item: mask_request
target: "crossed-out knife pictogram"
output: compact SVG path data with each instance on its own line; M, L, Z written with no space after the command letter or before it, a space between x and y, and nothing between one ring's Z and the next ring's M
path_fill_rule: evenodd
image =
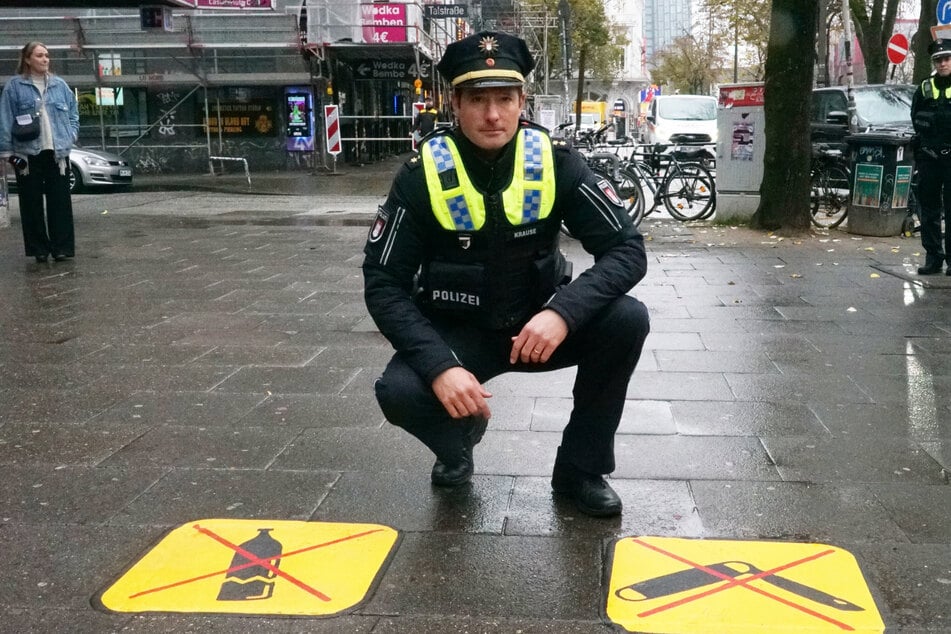
M745 576L750 576L814 602L843 611L864 611L860 606L812 587L775 574L770 574L745 561L725 561L698 568L691 568L641 581L617 589L614 594L622 600L635 602L659 598Z

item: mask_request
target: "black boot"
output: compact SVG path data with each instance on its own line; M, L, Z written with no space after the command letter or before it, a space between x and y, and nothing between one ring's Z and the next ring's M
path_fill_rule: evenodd
M431 476L432 483L437 486L450 487L460 486L470 481L474 470L473 447L480 442L486 430L488 422L485 418L475 417L464 424L468 427L463 434L463 446L461 457L456 463L448 465L437 459L432 469Z
M597 517L606 517L619 515L622 510L622 503L619 497L601 475L584 472L561 458L559 448L559 456L556 460L552 478L552 488L555 493L563 495L573 500L580 511L585 514Z
M924 266L918 267L917 272L920 275L931 275L940 273L942 269L942 261L939 259L934 259L926 258L926 262Z

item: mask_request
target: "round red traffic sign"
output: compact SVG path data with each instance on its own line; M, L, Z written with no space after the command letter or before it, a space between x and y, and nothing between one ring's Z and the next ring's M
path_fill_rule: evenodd
M887 44L886 51L888 60L894 64L899 64L904 61L907 56L909 48L909 42L906 36L900 33L895 33L889 40Z

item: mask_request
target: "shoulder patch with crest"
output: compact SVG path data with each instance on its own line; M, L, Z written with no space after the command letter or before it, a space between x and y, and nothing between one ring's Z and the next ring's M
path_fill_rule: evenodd
M374 243L380 239L385 231L389 218L389 213L380 205L375 219L371 227L368 238L369 242Z
M600 179L597 184L602 193L613 203L618 206L623 206L622 202L612 185L607 179Z

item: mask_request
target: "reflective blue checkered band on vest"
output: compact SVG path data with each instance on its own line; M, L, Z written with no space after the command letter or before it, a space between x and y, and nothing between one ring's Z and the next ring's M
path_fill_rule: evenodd
M543 149L543 139L539 131L532 129L526 129L523 136L525 161L524 162L524 181L529 182L541 182L543 175L542 153ZM526 223L538 220L540 213L542 196L540 189L530 189L526 188L524 192L522 211L522 220Z
M533 129L526 129L524 133L524 151L525 155L524 172L524 179L527 181L541 181L543 172L543 168L542 164L543 140L540 132Z
M474 230L475 228L469 212L464 195L460 195L447 200L447 204L451 217L457 229L462 230Z
M446 201L453 221L457 230L474 230L474 224L463 193ZM437 170L440 174L456 169L452 154L447 145L445 138L438 137L430 142L433 157Z
M446 143L445 139L437 137L430 144L434 161L438 172L442 173L450 170L455 169L454 161L451 153Z

